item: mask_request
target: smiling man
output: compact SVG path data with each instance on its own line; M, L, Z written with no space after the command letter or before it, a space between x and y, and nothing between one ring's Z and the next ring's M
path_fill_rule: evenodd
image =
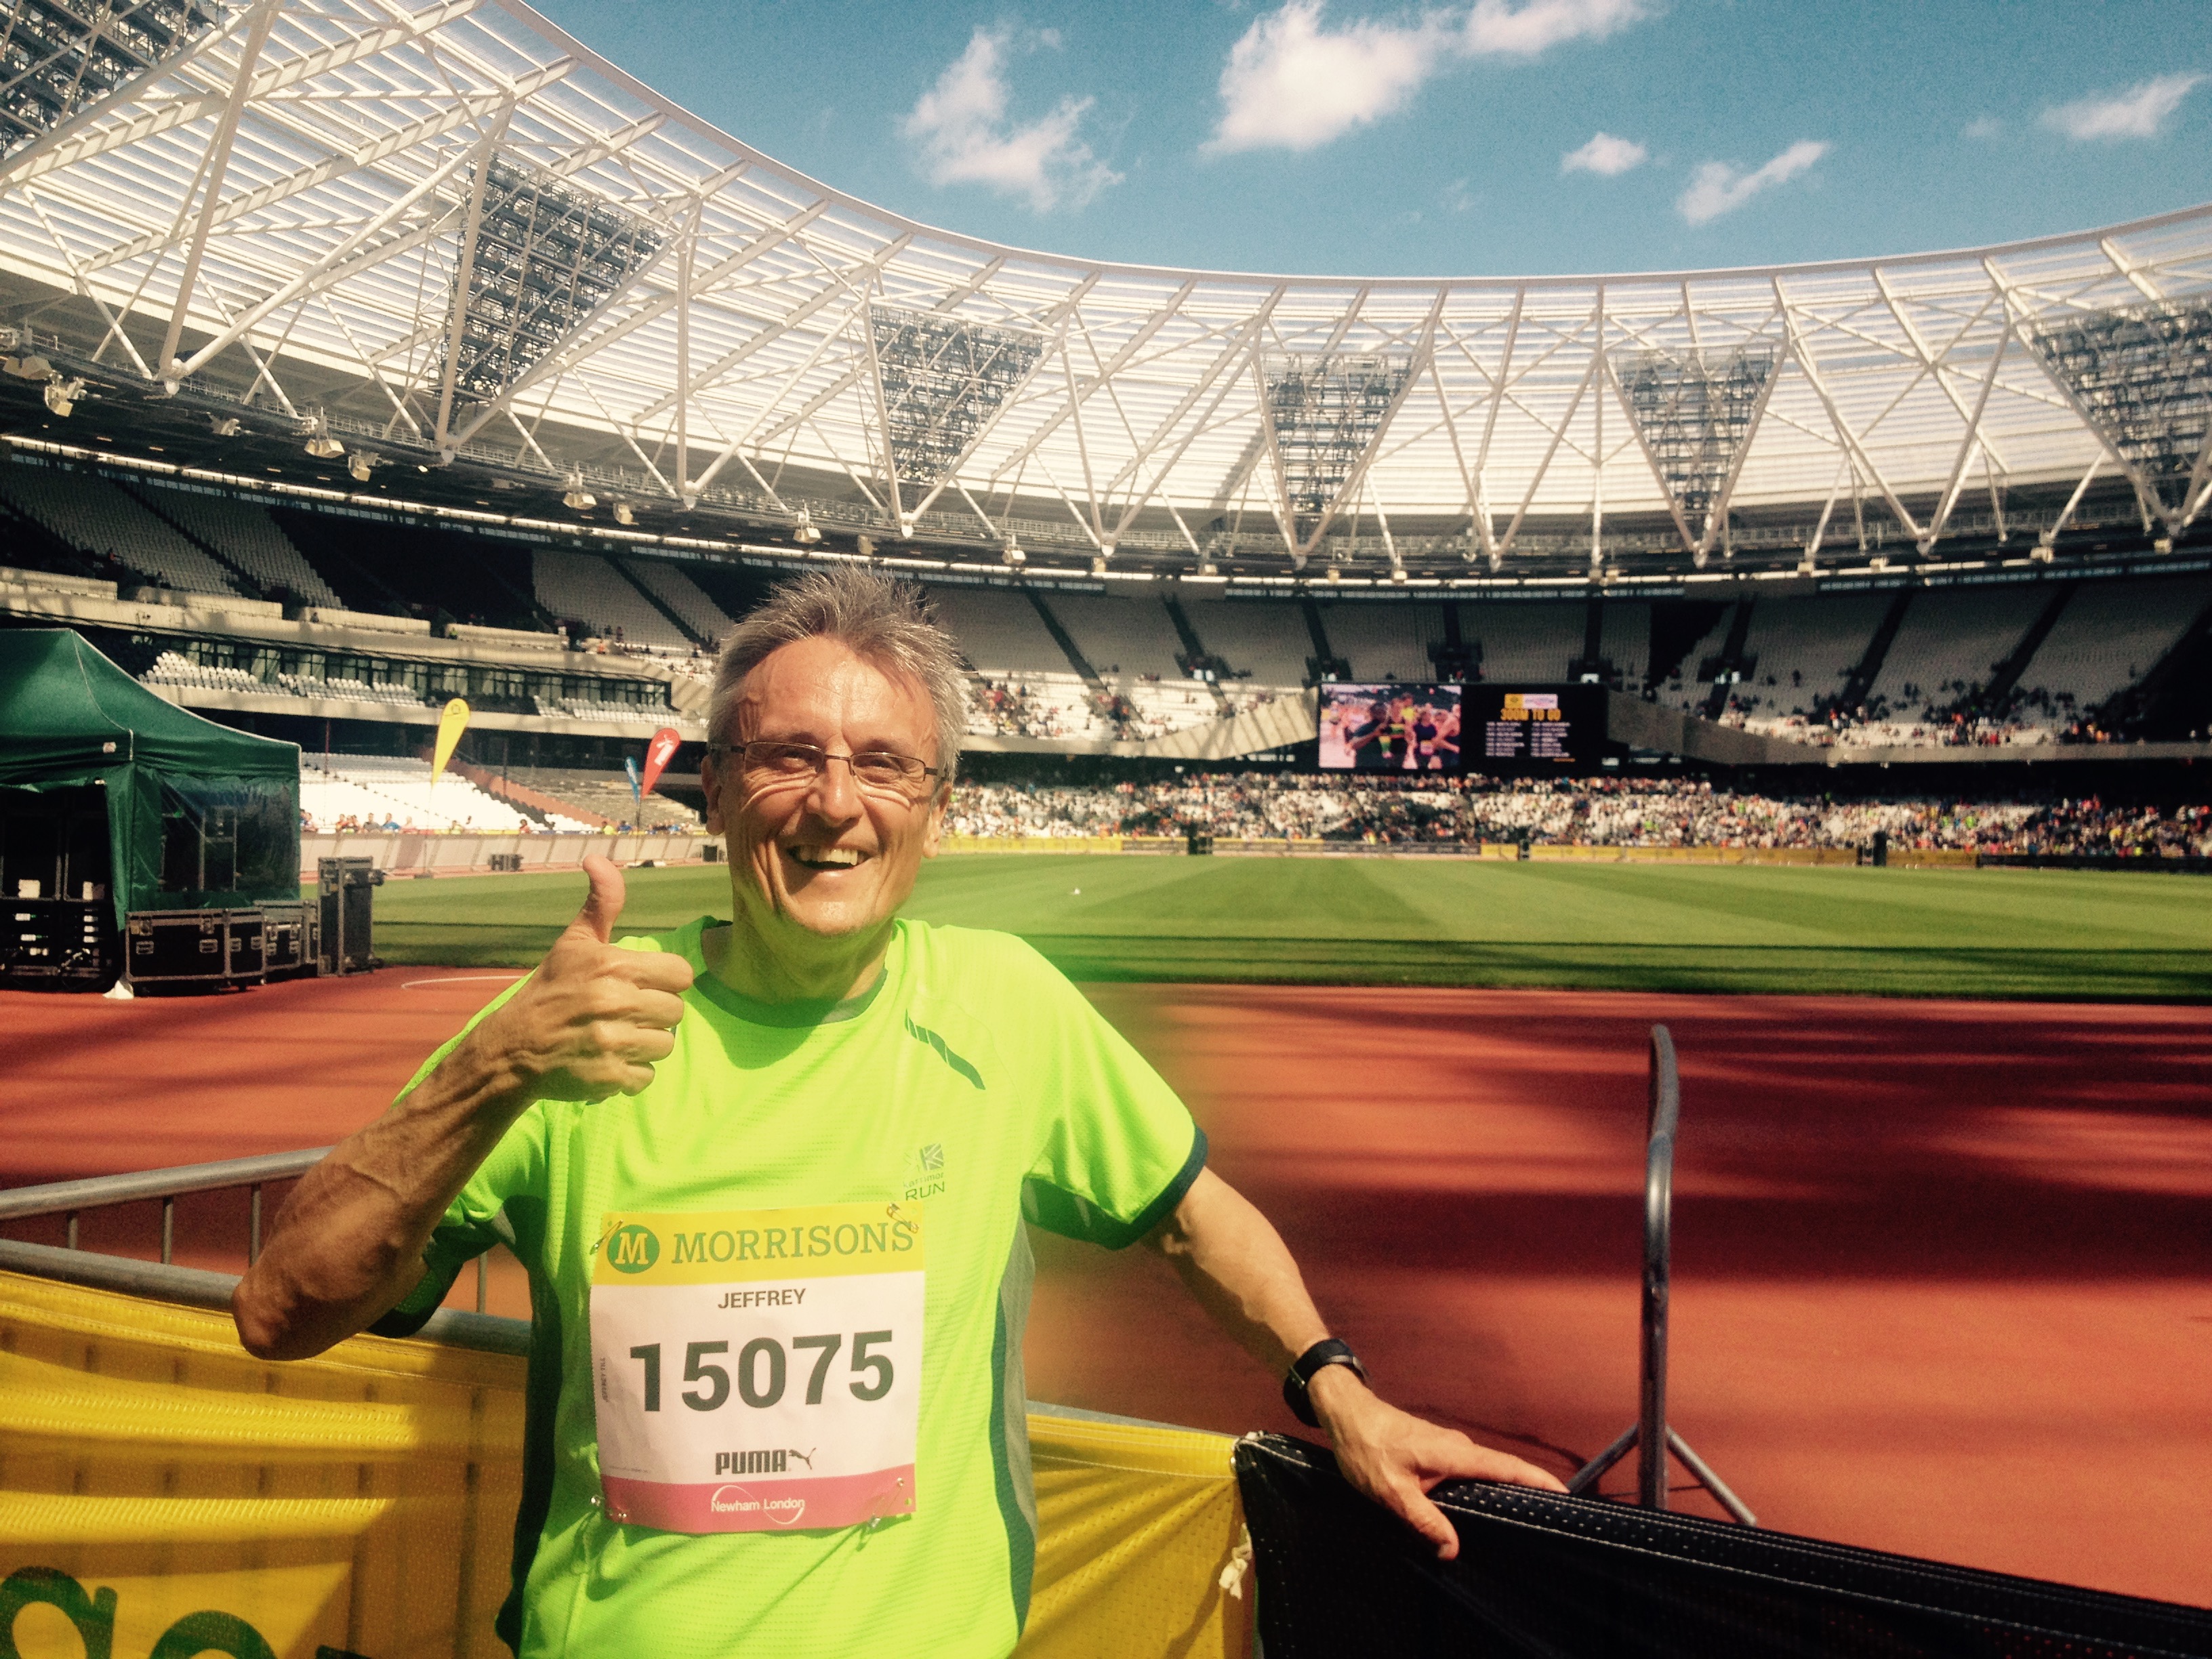
M402 1335L421 1327L470 1257L503 1241L530 1269L534 1313L524 1493L501 1636L522 1655L653 1653L659 1659L851 1655L889 1640L903 1652L981 1659L1012 1650L1026 1613L1035 1543L1020 1352L1032 1269L1025 1222L1114 1249L1140 1242L1164 1255L1214 1317L1285 1379L1292 1409L1328 1432L1348 1477L1449 1555L1458 1540L1425 1492L1450 1475L1559 1486L1537 1468L1404 1414L1371 1394L1348 1346L1332 1340L1274 1229L1205 1164L1206 1140L1171 1090L1060 975L1015 938L899 920L923 859L935 854L965 714L965 679L953 641L927 618L917 592L857 569L788 583L737 628L720 663L710 710L707 822L729 848L732 918L612 943L624 884L611 864L590 861L591 898L538 969L430 1059L390 1110L303 1178L234 1302L241 1340L263 1357L305 1357L361 1328Z

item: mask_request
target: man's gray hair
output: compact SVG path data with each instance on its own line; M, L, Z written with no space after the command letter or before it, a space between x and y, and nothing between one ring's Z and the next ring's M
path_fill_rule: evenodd
M806 574L775 586L766 600L739 620L720 653L708 708L709 743L722 745L732 739L736 708L749 674L770 654L785 645L817 636L836 639L878 669L919 684L933 706L941 787L951 784L969 714L968 678L957 641L936 620L922 588L854 564Z

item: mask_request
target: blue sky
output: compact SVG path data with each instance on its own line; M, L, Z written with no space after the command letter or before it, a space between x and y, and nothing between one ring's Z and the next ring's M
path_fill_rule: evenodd
M743 139L835 186L927 222L995 240L1090 258L1221 269L1371 275L1498 275L1711 267L1911 252L2080 229L2212 199L2212 4L2198 0L1841 5L1778 0L1468 0L1407 9L1327 2L868 5L854 0L537 0L556 21L632 73Z

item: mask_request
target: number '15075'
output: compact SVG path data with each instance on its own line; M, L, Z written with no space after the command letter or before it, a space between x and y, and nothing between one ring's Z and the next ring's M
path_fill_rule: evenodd
M738 1352L734 1366L736 1392L747 1406L763 1409L778 1404L786 1391L792 1359L781 1341L763 1336L746 1342ZM685 1344L683 1382L704 1386L684 1390L678 1397L690 1409L703 1412L717 1410L729 1401L732 1388L732 1367L711 1362L711 1357L728 1355L731 1344L726 1340ZM890 1330L854 1333L849 1352L849 1394L864 1402L883 1399L893 1386L894 1369L890 1355L870 1351L893 1340ZM805 1404L821 1405L834 1360L845 1343L841 1334L794 1336L789 1345L793 1351L811 1351L813 1356L806 1378ZM661 1410L663 1370L662 1344L654 1343L631 1347L629 1357L642 1364L645 1412Z

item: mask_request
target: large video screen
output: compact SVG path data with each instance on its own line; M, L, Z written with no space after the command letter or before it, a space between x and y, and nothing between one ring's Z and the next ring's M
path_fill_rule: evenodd
M1595 763L1605 752L1605 714L1602 688L1582 685L1527 688L1485 684L1467 687L1466 717L1468 732L1466 764L1470 770L1528 771Z
M1322 684L1320 689L1318 766L1324 770L1364 772L1457 772L1461 767L1462 686L1444 684Z

